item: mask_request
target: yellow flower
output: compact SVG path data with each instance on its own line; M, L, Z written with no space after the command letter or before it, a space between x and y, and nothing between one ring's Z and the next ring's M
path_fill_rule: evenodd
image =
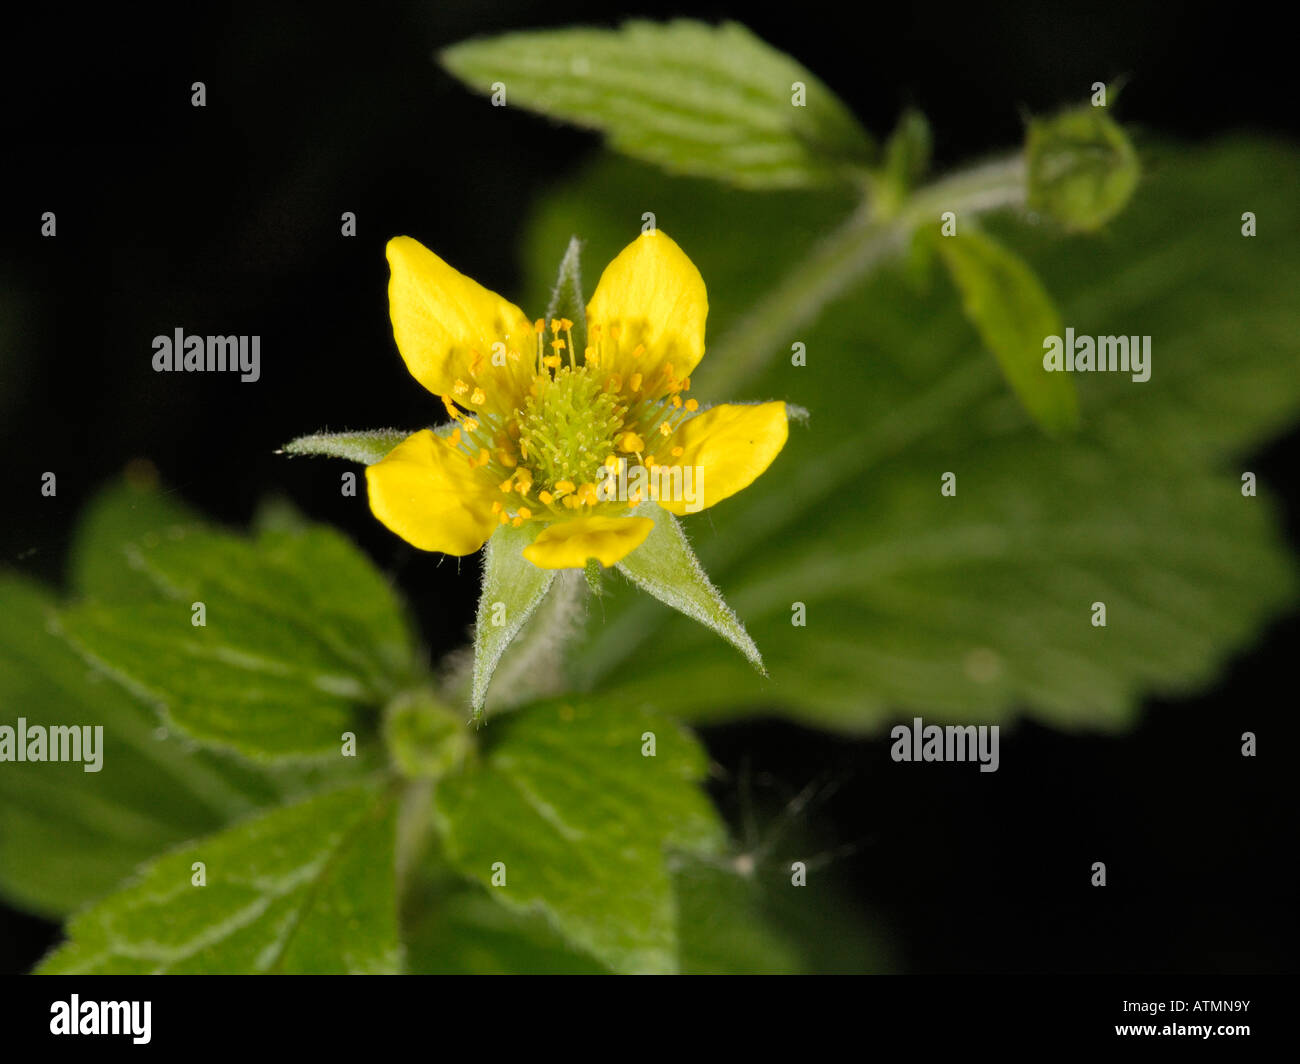
M412 238L396 237L388 243L390 314L398 347L413 377L441 398L455 429L414 433L367 471L371 510L387 527L421 549L465 556L479 549L499 526L542 525L523 556L543 569L582 568L591 557L610 567L645 541L654 521L634 514L639 492L626 500L599 489L617 470L635 476L668 465L693 470L700 497L688 501L669 491L656 501L676 515L715 504L746 487L769 466L788 438L786 404L719 405L700 412L697 402L680 398L703 356L707 293L697 268L673 240L658 231L641 235L607 266L586 309L588 335L582 348L574 347L573 322L562 318L530 322L519 308L460 273Z

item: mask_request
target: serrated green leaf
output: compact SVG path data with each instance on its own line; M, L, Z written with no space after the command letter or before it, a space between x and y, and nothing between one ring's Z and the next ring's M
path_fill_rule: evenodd
M158 592L153 600L130 603L87 602L63 612L59 628L85 655L139 696L158 704L167 721L197 740L257 758L339 755L342 732L356 729L356 708L377 707L415 677L412 640L399 603L386 581L349 542L330 529L315 527L303 532L266 531L253 540L214 531L180 528L147 537L127 551L129 563L149 578ZM196 625L195 603L203 604L205 625Z
M842 102L804 67L733 22L714 27L697 21L679 20L662 24L633 20L616 31L585 28L516 33L459 44L441 52L442 63L471 87L488 95L504 89L506 106L516 105L604 132L613 148L677 173L702 175L750 188L783 188L815 185L845 177L869 163L874 153L871 141Z
M151 862L131 885L74 917L67 927L67 942L47 958L38 969L43 974L191 973L236 974L264 972L373 974L397 972L401 964L398 940L394 849L395 813L388 794L363 783L321 794L295 805L279 808ZM194 885L195 863L202 862L206 885Z
M760 673L764 673L761 654L739 620L701 567L680 525L674 516L652 503L645 503L637 511L638 516L649 516L656 522L645 541L618 564L618 569L640 588L665 604L711 629L738 649Z
M19 576L0 573L0 725L16 728L20 716L30 728L59 726L102 727L100 770L86 773L81 762L8 762L0 767L0 889L15 905L44 915L61 916L110 891L146 858L276 801L298 781L269 777L167 735L151 712L93 670L48 629L55 611L53 600L43 589Z
M483 554L483 579L475 627L471 706L476 717L483 711L491 678L507 648L544 599L555 577L555 571L541 569L523 557L522 552L537 534L536 526L524 525L517 529L507 525L500 527L488 541Z
M962 299L963 307L986 347L995 356L1009 384L1027 410L1048 433L1059 434L1078 427L1078 402L1074 382L1067 373L1047 373L1042 360L1044 338L1064 333L1060 316L1040 281L1024 261L984 233L968 229L954 236L933 238Z
M919 292L891 270L855 287L798 337L810 353L806 368L779 360L746 386L746 394L787 398L810 407L811 427L790 437L779 468L711 511L694 546L765 654L770 684L739 672L709 634L632 595L612 599L573 658L579 682L690 717L723 717L762 709L841 729L875 729L913 713L986 722L1026 713L1061 727L1115 728L1128 723L1143 696L1191 691L1209 681L1269 620L1295 601L1296 575L1268 498L1241 496L1244 456L1293 422L1300 411L1300 252L1288 235L1300 227L1298 154L1277 144L1238 141L1201 149L1152 151L1148 180L1102 238L1070 238L1007 224L991 231L1024 252L1078 334L1153 336L1153 376L1143 385L1122 374L1087 374L1077 380L1084 416L1081 431L1066 442L1043 438L1010 396L946 285ZM607 161L548 204L529 237L538 286L548 284L550 250L569 233L582 233L593 259L618 251L628 211L651 194L673 212L675 235L709 285L711 347L834 220L812 197L787 196L773 206L696 181L670 181L624 162ZM1255 238L1242 238L1239 218L1246 205L1271 223ZM1108 628L1092 628L1090 605L1108 602ZM692 394L710 396L706 355ZM942 473L957 473L957 496L941 496ZM806 604L808 627L792 626L792 602ZM663 660L674 663L670 688L657 670Z
M377 463L408 437L413 434L413 430L380 429L374 430L333 433L322 432L298 437L284 445L282 453L298 456L311 455L341 458L368 466Z
M486 885L490 897L513 911L541 911L566 942L618 972L667 972L679 970L678 914L668 862L670 850L703 855L719 852L726 836L699 784L705 770L705 756L689 735L663 717L607 702L566 700L532 706L493 724L486 733L492 745L480 763L438 783L435 804L447 858L464 875ZM642 756L648 732L654 734L655 756ZM494 874L505 876L504 885L493 885Z

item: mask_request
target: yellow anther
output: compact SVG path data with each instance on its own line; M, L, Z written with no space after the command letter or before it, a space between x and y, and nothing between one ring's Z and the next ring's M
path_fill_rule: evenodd
M519 517L525 520L532 518L532 513L530 509L526 507L520 507L517 512Z
M543 358L543 364L547 367L552 369L560 367L562 361L559 355L551 355Z
M689 375L680 381L681 390L685 391L689 391L691 386L691 381Z
M554 495L548 491L544 490L539 493L539 499L542 504L549 506L554 500Z
M620 459L614 454L608 455L603 464L605 468L612 470L618 470Z
M684 448L681 446L674 446L671 450L671 455L674 457L680 457L684 452Z
M565 340L557 338L550 341L550 346L557 352L565 349L566 345Z
M643 379L643 375L638 372L632 374L629 380L629 389L633 392L638 392L641 387Z
M475 405L483 405L486 401L486 395L482 388L476 388L471 395L471 402Z
M584 483L577 491L578 500L581 505L594 505L598 500L598 493L594 484L588 483Z
M643 439L633 431L622 433L617 442L618 449L626 453L639 453L645 449L645 444Z
M448 444L454 448L459 446L461 442L461 429L457 426L447 438Z
M489 464L490 460L490 452L485 448L480 448L479 452L478 461L479 464L485 466Z
M534 329L536 333L541 334L545 328L545 323L544 319L540 318L534 322Z
M463 416L461 412L448 397L442 396L442 401L445 409L449 417L458 422Z
M513 480L509 477L499 484L499 490L503 493L510 493L513 489Z
M659 431L662 436L667 437L671 435L673 431L673 428L669 422L665 421L659 425Z
M642 501L642 491L638 490L631 494L628 500L628 504L630 508L636 508Z
M638 344L634 349L632 353L633 358L639 359L645 351L645 346L642 344Z
M504 511L500 513L499 523L502 525L506 525L510 520L509 514Z
M592 365L599 365L599 357L597 349L592 346L586 346L584 353L584 361Z
M517 465L517 460L514 455L503 449L497 451L497 457L501 464L509 468L515 468Z
M564 480L560 480L554 486L556 496L565 495L571 493L575 490L575 486L572 481Z
M467 393L469 389L468 384L459 378L454 382L453 389L454 394L458 395L463 395Z
M644 464L647 469L652 469L657 465L657 461L654 455L647 455L644 460Z
M579 506L577 499L572 494L564 496L563 500L563 504L566 508L575 509Z
M523 518L520 516L515 516L511 522L512 527L519 528L523 523Z
M692 412L698 410L699 404L697 400L693 399L690 399L685 402L685 411Z
M500 513L502 509L502 503L499 501L493 501L491 509L493 513Z
M472 433L476 432L479 426L479 424L476 419L470 418L466 418L463 422L465 428L467 432Z
M682 401L679 395L674 394L671 398L671 402L674 408L679 409L682 405Z
M477 377L479 369L482 367L483 359L482 353L476 350L471 349L471 356L468 367L471 375Z

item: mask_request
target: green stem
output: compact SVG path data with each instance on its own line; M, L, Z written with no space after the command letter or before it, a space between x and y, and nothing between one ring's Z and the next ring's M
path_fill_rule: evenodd
M883 218L868 201L822 241L739 321L711 350L700 371L701 388L721 397L731 395L765 366L767 362L829 303L886 259L906 248L914 231L923 224L939 225L942 213L951 210L961 217L1000 209L1023 206L1025 199L1025 170L1023 156L1018 153L955 173L922 188Z

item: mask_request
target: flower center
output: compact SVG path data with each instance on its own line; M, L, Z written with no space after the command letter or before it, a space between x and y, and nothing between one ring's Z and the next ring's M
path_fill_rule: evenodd
M549 488L564 482L580 485L595 480L603 463L612 454L627 411L585 364L575 367L563 366L552 375L538 377L535 393L529 396L519 419L521 456L535 474L538 482Z

